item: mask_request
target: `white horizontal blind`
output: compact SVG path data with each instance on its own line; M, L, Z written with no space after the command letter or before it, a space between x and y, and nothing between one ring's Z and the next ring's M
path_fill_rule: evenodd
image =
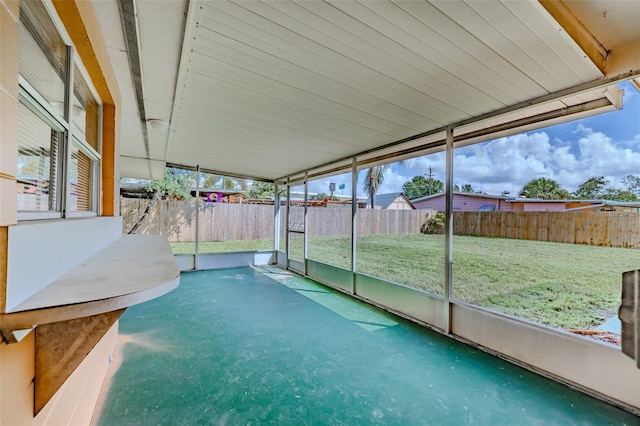
M44 211L56 209L57 167L59 144L61 133L52 128L29 109L22 102L19 106L18 121L18 144L17 185L18 209L24 211Z

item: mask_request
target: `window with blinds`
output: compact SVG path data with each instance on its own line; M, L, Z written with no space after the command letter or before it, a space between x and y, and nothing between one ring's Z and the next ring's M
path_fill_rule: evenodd
M64 135L60 128L53 128L23 104L20 103L18 113L18 163L16 180L17 184L18 204L18 210L27 211L55 211L59 209L58 198L58 191L59 171L58 167L59 153L59 145Z
M79 212L88 212L93 210L93 202L92 198L94 183L95 171L97 164L97 160L93 154L79 144L75 140L71 147L71 157L69 177L70 192L69 203L69 210Z
M19 46L20 101L18 121L18 152L17 177L18 220L95 215L98 210L101 106L99 99L81 62L75 55L67 36L59 33L54 8L47 3L22 1L20 5Z
M32 1L22 1L20 5L19 37L18 41L19 55L19 72L22 77L27 80L34 90L50 104L59 115L63 117L63 111L65 92L65 82L67 78L67 69L66 54L67 46L57 30L42 2Z

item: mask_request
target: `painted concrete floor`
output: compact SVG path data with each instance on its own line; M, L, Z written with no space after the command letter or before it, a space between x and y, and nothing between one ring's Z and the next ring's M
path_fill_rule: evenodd
M239 269L183 273L179 288L163 297L128 309L120 321L120 331L127 343L123 345L122 364L116 372L104 397L104 405L97 422L102 425L255 425L262 424L289 425L458 425L473 424L504 425L571 425L640 424L640 418L462 344L277 268Z

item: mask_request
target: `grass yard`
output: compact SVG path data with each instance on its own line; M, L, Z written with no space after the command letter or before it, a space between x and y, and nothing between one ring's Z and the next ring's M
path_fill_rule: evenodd
M620 300L621 276L622 272L640 267L640 252L632 249L609 248L535 241L459 236L454 236L453 278L454 298L554 327L581 329L593 328L616 314ZM357 271L441 295L444 282L444 235L413 234L409 235L381 235L358 238ZM316 237L309 240L309 259L345 268L350 268L350 241L348 237ZM199 243L200 252L222 252L272 248L272 240ZM193 252L193 243L172 243L175 254ZM302 238L291 241L293 253L302 253Z

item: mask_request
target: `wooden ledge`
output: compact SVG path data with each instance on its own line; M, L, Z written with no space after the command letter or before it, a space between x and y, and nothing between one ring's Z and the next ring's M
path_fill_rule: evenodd
M17 341L15 332L36 327L35 362L34 417L46 405L104 335L114 324L127 307L158 297L178 287L180 272L166 237L141 235L126 235L97 253L6 313L0 314L0 331L4 339L9 343Z
M154 235L126 235L82 263L6 313L0 315L0 328L5 336L8 331L31 328L38 325L82 318L113 311L150 300L169 292L178 286L180 272L166 237Z

